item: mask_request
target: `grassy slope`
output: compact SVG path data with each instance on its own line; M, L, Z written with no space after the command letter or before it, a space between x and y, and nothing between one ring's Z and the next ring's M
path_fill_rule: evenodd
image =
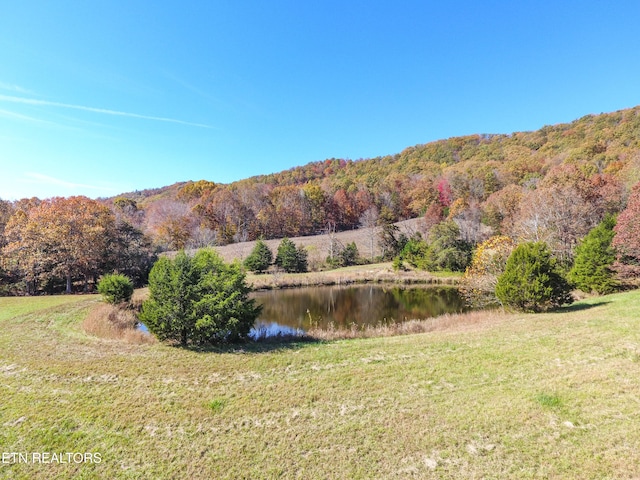
M328 256L331 240L328 234L297 237L291 239L297 245L307 249L309 265L312 269L323 264ZM371 232L364 228L335 233L335 238L344 246L352 242L356 243L360 256L368 259L371 255ZM235 259L244 260L251 252L255 245L256 241L249 241L221 246L215 248L225 260L230 262ZM422 219L417 218L395 223L399 231L410 237L415 233L422 230ZM373 256L381 255L381 249L378 243L379 226L374 233ZM274 239L265 241L275 256L281 239Z
M389 338L260 347L263 351L192 352L159 345L132 345L86 337L79 327L95 297L59 297L55 299L0 299L0 443L3 451L101 452L104 461L93 465L0 465L0 478L568 478L626 478L634 476L640 463L640 408L640 291L584 301L566 312L541 315L488 315L486 323L455 327L448 331ZM21 308L8 314L7 305Z

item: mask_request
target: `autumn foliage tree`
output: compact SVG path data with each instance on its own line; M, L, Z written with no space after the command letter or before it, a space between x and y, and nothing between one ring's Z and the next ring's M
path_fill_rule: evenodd
M11 203L0 199L0 247L4 246L5 240L4 233L6 224L7 224L13 213L13 207Z
M516 243L510 237L504 236L494 236L483 242L476 248L469 266L466 270L462 280L462 288L467 298L475 305L480 305L496 303L497 299L495 295L495 290L498 278L504 272L508 258L516 247Z
M66 292L70 293L72 289L72 280L74 276L81 276L85 282L85 289L89 279L96 275L108 249L108 244L115 226L115 219L110 209L96 201L80 196L66 198L57 197L44 201L26 212L21 211L12 217L7 226L7 235L9 242L5 249L5 253L12 258L13 266L22 272L27 280L33 282L51 276L64 278L66 282Z
M188 205L176 201L164 200L159 201L152 205L149 212L149 227L155 234L157 239L161 245L171 249L177 250L185 248L191 239L197 222Z
M105 204L82 196L66 198L58 197L38 202L15 202L14 212L7 223L4 237L6 244L2 250L5 267L16 278L23 278L27 286L27 293L36 293L43 285L50 291L55 291L57 282L64 280L66 293L71 292L73 281L83 279L85 291L91 282L95 283L99 275L116 271L129 277L139 286L144 282L156 256L150 240L140 230L129 223L125 217L118 218Z
M498 135L471 135L412 146L397 154L358 160L329 159L311 163L280 172L222 185L203 180L125 194L100 202L114 212L116 225L130 225L115 235L123 241L111 250L109 266L102 262L97 271L117 268L115 259L121 255L143 259L125 246L135 236L143 245L150 237L158 248L171 250L254 240L312 235L327 229L332 233L365 226L368 243L363 255L373 260L379 250L373 246L380 226L378 215L387 223L424 216L422 231L430 246L429 262L437 268L460 268L467 263L471 246L499 233L521 241L545 241L564 269L571 266L578 242L608 214L619 214L624 204L627 187L637 182L640 175L640 106L608 114L589 115L570 123L544 127L537 131ZM69 259L74 257L63 249L54 252L30 217L51 209L51 200L33 198L0 203L0 246L3 250L0 281L16 285L18 277L41 284L68 276L63 270L72 271L72 281L97 268L72 260L73 267L52 259L57 253ZM627 216L621 216L614 243L618 257L616 268L621 275L632 276L640 273L635 208L632 192ZM454 227L444 220L454 221L459 231L455 234L468 245L451 246ZM138 284L145 275L128 273ZM438 231L444 242L431 236L431 230ZM330 258L336 257L331 246Z
M615 235L611 242L617 253L616 269L623 278L635 277L640 275L640 182L633 187L633 188L626 207L620 214L617 219L617 223L614 229Z
M605 214L616 213L619 207L621 195L619 183L609 176L597 174L590 176L573 164L554 167L540 183L537 189L528 193L523 197L516 229L521 239L529 241L545 241L555 256L566 267L571 265L575 248L581 239L604 218Z

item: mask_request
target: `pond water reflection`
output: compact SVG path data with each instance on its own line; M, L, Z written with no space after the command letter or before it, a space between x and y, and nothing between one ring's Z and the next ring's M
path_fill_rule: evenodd
M264 307L255 328L276 328L273 324L305 331L312 327L346 329L356 326L374 325L433 317L447 313L461 312L467 309L464 302L457 289L450 287L407 287L372 285L359 285L355 286L334 286L312 287L254 292L251 296Z

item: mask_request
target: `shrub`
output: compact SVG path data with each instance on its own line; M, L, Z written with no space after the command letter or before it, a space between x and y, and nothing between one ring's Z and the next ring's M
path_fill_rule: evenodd
M504 273L498 278L495 291L497 298L504 304L522 311L537 312L548 310L572 302L569 285L557 270L556 261L552 256L545 242L523 243L512 252L507 261Z
M581 290L588 293L593 291L602 294L610 293L616 289L618 285L611 267L616 259L616 253L612 246L612 241L614 237L615 217L609 216L589 232L576 249L574 264L568 276L569 280Z
M405 245L400 255L402 259L406 260L409 264L415 268L418 268L426 270L428 268L427 261L427 256L429 249L427 242L423 240L420 234L417 234L412 237Z
M154 265L149 276L149 299L143 303L139 318L159 340L179 341L183 347L189 344L212 344L246 339L260 311L253 300L248 299L250 288L246 285L245 276L239 263L225 264L213 249L201 249L192 258L183 251L179 252L174 259L162 257Z
M406 269L403 262L402 258L399 255L395 257L394 258L392 262L392 267L394 271L405 271Z
M133 283L127 276L120 274L107 274L102 277L98 284L97 288L98 292L102 295L105 301L112 304L116 304L130 301L134 290Z
M256 273L261 273L267 270L273 261L273 253L266 244L262 240L258 240L250 255L244 260L244 265L247 269Z

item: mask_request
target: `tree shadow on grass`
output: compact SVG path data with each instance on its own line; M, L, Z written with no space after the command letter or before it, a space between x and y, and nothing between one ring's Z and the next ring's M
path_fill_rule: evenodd
M586 310L604 305L611 303L611 302L606 300L602 300L594 303L587 303L577 302L567 306L561 307L553 311L552 313L564 313L575 312L579 311Z
M266 353L295 350L307 347L312 344L321 344L326 342L309 337L303 336L295 337L272 337L264 339L216 345L190 345L183 347L176 343L175 347L198 353L227 353L238 354L261 353Z

